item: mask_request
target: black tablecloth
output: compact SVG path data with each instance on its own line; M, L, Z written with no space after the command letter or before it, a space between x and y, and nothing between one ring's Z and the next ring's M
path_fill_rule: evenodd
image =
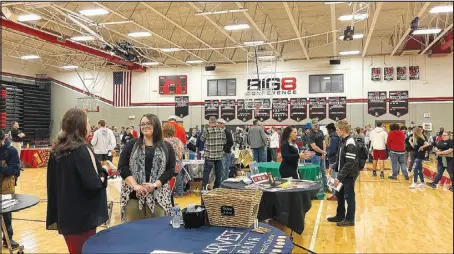
M305 215L311 208L311 200L315 198L320 187L318 183L314 182L309 188L299 188L274 192L263 191L263 193L259 208L258 217L259 220L273 219L297 233L300 234L304 231L304 225ZM244 189L245 185L244 183L229 183L223 182L220 187L236 189Z
M26 209L35 205L39 203L40 202L40 198L36 196L32 195L22 194L12 194L12 199L17 199L19 202L14 205L4 209L3 209L0 204L0 214L2 214L10 212L15 212Z

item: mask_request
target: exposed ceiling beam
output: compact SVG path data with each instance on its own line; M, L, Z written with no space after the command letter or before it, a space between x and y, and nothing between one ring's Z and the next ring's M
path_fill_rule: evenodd
M331 25L333 44L332 43L333 49L333 56L337 56L337 40L338 40L337 36L336 19L335 9L336 4L332 4L330 5L331 19Z
M175 22L171 19L154 8L147 3L143 2L140 3L150 10L154 12L159 16L172 24L192 37L217 53L231 63L236 64L236 62L235 62L223 54L218 50L214 48L204 41L197 36L193 34L184 28L180 25Z
M453 23L451 23L448 27L444 29L442 33L440 33L426 48L419 54L422 55L425 53L437 42L448 32L452 29L453 25Z
M408 27L407 29L398 42L391 53L391 56L393 56L410 33L412 30L410 25L408 23ZM421 17L424 13L430 4L430 2L426 2L422 7L416 16L419 17Z
M283 4L287 13L288 17L295 32L298 38L298 40L303 50L305 56L307 60L310 60L307 50L301 37L302 37L295 22L292 12L287 2L283 2Z
M363 57L365 56L371 39L372 35L376 25L377 20L383 4L383 2L377 2L374 14L371 25L369 29L365 44L363 49L362 56Z
M356 12L357 2L355 2L353 3L352 12L352 17L350 25L353 30L354 27L354 21L355 21L354 17L356 16Z

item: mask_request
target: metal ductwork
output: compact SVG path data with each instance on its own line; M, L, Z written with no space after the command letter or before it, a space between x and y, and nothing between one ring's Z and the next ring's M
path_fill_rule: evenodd
M66 47L95 56L103 58L109 61L126 67L130 70L145 72L146 68L136 63L126 61L119 57L91 47L68 40L65 40L55 35L18 23L8 20L2 17L1 22L1 26L7 28L36 37L48 42Z
M420 51L423 50L424 41L425 41L423 36L419 35L410 35L408 40L405 45L401 54L401 56L406 55L415 55L419 54Z
M453 38L453 32L452 30L449 32L433 46L429 55L434 57L437 56L444 56L451 53L452 52Z

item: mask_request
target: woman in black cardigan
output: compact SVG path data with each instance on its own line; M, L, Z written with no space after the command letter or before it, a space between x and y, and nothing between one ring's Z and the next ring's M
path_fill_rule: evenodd
M64 237L70 254L81 253L84 242L90 237L96 233L96 228L108 220L106 191L108 174L99 161L95 159L94 154L88 147L86 141L90 131L90 126L86 113L80 109L74 108L66 112L62 121L62 129L55 142L52 151L51 157L48 164L47 177L47 192L48 196L46 226L47 230L53 230L57 229Z
M295 142L297 138L297 129L293 126L289 126L284 129L282 134L281 143L281 151L282 161L279 170L281 177L284 178L292 177L294 179L299 179L298 168L298 163L299 159L305 159L310 157L311 152L307 151L303 153L299 153L299 149Z

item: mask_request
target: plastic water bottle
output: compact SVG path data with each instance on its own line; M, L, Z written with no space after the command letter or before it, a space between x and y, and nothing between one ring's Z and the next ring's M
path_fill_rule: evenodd
M178 205L177 204L174 208L174 215L172 219L172 227L175 228L180 228L181 221L180 214L180 209Z

